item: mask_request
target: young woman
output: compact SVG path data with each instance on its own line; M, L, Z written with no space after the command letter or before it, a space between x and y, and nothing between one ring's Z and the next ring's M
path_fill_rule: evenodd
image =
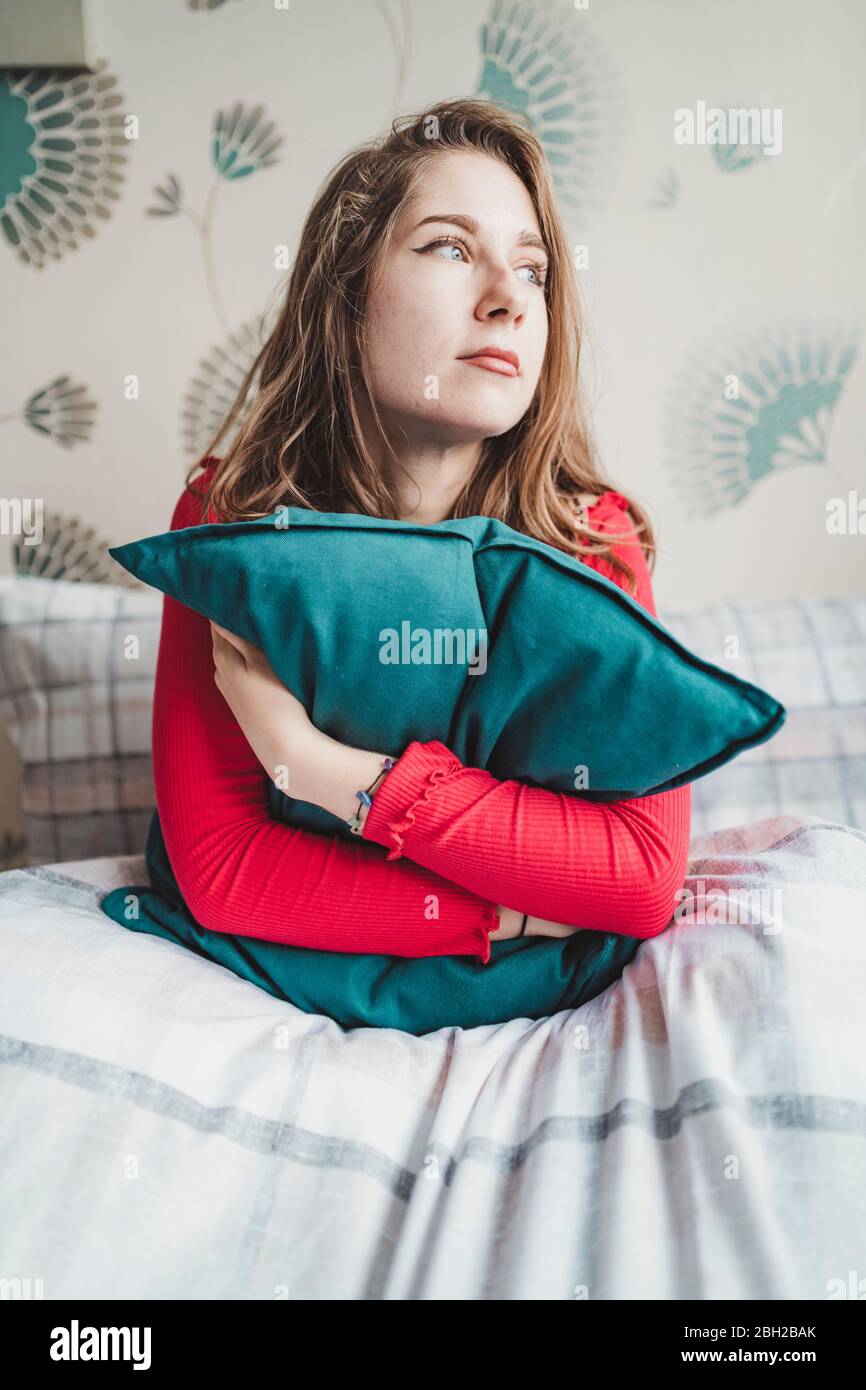
M387 137L353 152L337 167L308 216L278 321L205 458L191 469L171 527L267 516L281 504L434 524L448 517L485 514L576 556L622 586L655 616L647 553L654 562L652 527L640 506L604 484L597 467L577 388L580 329L576 279L541 146L523 122L487 103L457 99L396 122ZM158 810L171 866L192 915L208 929L307 947L408 956L469 955L488 962L491 941L522 935L564 935L582 927L648 938L668 926L689 859L690 787L606 805L497 778L464 764L439 740L381 749L348 748L317 730L258 649L166 596L156 679L152 746ZM287 765L291 795L361 824L354 841L314 834L270 819L265 780ZM220 457L213 452L244 406L242 425ZM355 792L376 783L370 807L359 805Z

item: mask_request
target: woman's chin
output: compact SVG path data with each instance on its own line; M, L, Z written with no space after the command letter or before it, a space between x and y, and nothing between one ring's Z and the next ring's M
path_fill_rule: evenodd
M481 409L477 402L461 411L440 412L436 419L437 429L447 431L456 441L469 442L498 436L510 430L520 419L522 415L515 415L514 408Z

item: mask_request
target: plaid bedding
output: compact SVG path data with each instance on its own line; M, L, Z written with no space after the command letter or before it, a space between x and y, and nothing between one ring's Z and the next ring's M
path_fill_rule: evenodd
M150 751L153 686L163 598L149 589L134 590L117 585L5 576L0 579L0 714L22 761L21 802L28 842L27 863L36 864L142 852L155 801ZM129 636L137 638L137 648L128 643Z
M866 1092L864 999L866 988L866 833L821 821L784 816L693 841L682 917L646 943L615 985L577 1010L469 1030L441 1029L420 1038L388 1029L343 1030L326 1018L306 1014L174 943L126 931L99 910L102 892L140 879L141 859L14 870L0 875L0 1264L5 1278L39 1279L44 1299L760 1299L856 1299L866 1245Z

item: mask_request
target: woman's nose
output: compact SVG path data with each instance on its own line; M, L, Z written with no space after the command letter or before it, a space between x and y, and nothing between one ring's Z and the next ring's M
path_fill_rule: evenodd
M513 272L501 275L486 289L478 307L478 316L483 319L496 315L513 320L517 320L523 317L526 311L526 295L513 280L508 278Z

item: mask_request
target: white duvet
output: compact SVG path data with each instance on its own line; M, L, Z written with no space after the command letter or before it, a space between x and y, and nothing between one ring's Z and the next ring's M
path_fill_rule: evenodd
M11 1289L46 1298L197 1299L825 1299L866 1294L866 834L839 824L786 816L695 839L682 907L666 933L644 944L620 981L586 1006L542 1020L416 1036L367 1028L346 1033L326 1018L306 1015L179 946L125 930L100 912L99 899L110 887L147 880L143 860L106 860L0 873L0 1276Z

